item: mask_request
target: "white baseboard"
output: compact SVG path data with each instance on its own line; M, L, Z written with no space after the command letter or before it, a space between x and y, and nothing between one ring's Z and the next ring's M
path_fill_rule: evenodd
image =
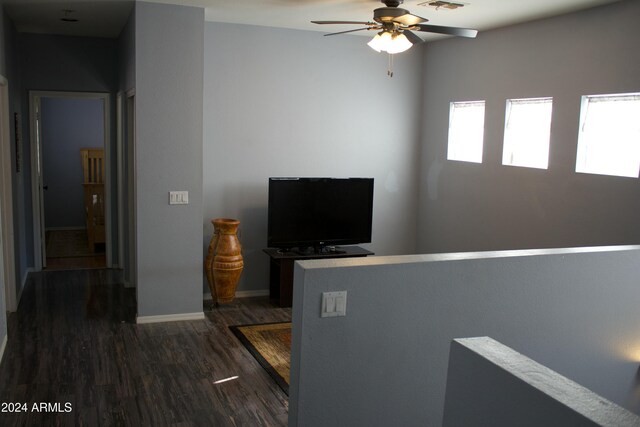
M1 344L0 345L0 364L2 361L5 349L7 344L8 339L8 335L9 334L5 335L3 340Z
M136 316L136 323L139 324L157 323L164 322L182 321L191 320L200 320L205 319L204 312L196 312L192 313L186 313L167 315L141 316Z
M264 290L257 290L237 291L234 297L238 298L260 297L269 295L269 290L268 289ZM202 295L204 300L213 300L212 296L210 292L206 292Z

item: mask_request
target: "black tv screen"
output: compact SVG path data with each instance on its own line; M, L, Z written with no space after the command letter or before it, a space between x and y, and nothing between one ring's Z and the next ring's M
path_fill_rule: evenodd
M286 249L295 248L303 249L310 247L318 249L326 246L371 243L372 227L373 193L374 178L269 178L268 218L268 234L267 243L269 247Z

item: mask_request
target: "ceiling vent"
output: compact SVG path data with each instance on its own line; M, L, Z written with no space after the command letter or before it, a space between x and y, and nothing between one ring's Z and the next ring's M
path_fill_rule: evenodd
M467 3L452 2L446 1L427 1L418 4L419 6L432 7L437 10L442 8L443 9L454 10L465 6Z

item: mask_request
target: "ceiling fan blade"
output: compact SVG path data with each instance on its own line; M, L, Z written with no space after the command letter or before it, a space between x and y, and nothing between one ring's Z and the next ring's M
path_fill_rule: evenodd
M364 27L366 28L362 28L344 31L325 34L323 35L325 36L329 36L342 34L354 32L359 31L373 29L370 27Z
M404 30L403 33L407 38L413 45L419 44L423 42L423 39L416 35L416 34L409 30Z
M403 15L395 17L394 17L392 21L401 24L405 26L413 26L428 21L428 19L420 17L419 16L408 13Z
M451 35L463 37L475 38L478 32L477 30L471 29L452 27L431 25L429 24L421 24L415 26L414 30L419 30L419 31L435 33Z
M311 23L318 24L339 24L366 25L370 25L374 24L370 22L354 21L311 21Z

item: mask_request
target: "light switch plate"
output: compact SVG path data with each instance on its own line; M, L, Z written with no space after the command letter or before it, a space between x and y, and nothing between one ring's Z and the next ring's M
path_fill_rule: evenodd
M347 295L347 291L338 291L334 292L322 292L322 298L321 317L329 317L346 316Z
M187 204L189 203L188 192L189 191L170 191L169 194L169 205Z

